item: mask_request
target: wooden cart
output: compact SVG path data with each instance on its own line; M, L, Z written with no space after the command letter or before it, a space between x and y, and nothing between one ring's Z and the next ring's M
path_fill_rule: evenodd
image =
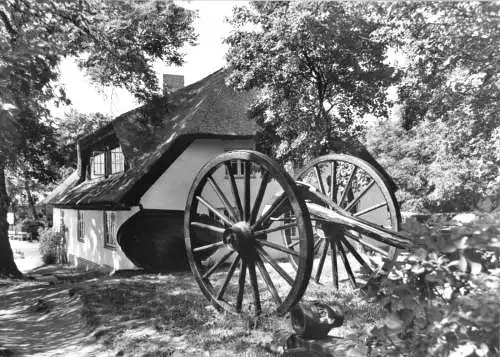
M311 278L318 284L331 283L336 290L344 280L355 288L364 283L362 279L372 274L386 274L399 249L410 247L410 241L398 232L400 225L400 214L396 200L384 176L371 165L357 157L340 154L333 154L317 158L304 167L293 179L272 159L258 152L246 150L239 150L222 154L206 164L194 180L187 200L184 223L186 253L193 273L202 291L216 308L230 312L255 314L275 312L283 314L290 310L303 296Z

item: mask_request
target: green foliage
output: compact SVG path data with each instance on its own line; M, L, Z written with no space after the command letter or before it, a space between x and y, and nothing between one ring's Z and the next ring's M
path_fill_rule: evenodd
M474 209L481 200L488 196L498 206L500 202L500 183L499 179L500 155L499 134L500 120L498 105L500 94L498 63L500 59L500 34L498 30L499 2L416 2L392 4L388 9L385 22L376 33L378 37L389 44L393 52L392 61L399 79L394 88L398 95L393 104L393 123L381 123L370 128L367 134L367 145L376 155L403 189L402 199L406 201L408 208L414 207L436 211L454 211Z
M57 121L58 143L59 147L58 151L62 158L62 164L65 166L76 165L77 160L76 145L77 140L85 136L94 132L108 123L111 122L112 118L106 115L99 113L92 113L88 114L80 113L75 110L72 110Z
M262 149L283 161L291 160L297 162L330 150L338 144L338 139L351 137L359 131L358 120L366 113L384 113L384 88L390 80L391 71L384 63L385 44L370 37L377 28L375 18L370 15L378 10L377 4L367 4L324 2L253 2L250 7L236 8L230 21L234 29L226 41L230 47L227 55L228 65L233 70L228 80L240 90L259 90L258 98L250 113L264 129L261 139Z
M40 230L40 243L39 248L42 259L45 264L62 264L67 262L66 253L66 246L65 237L63 232L56 232L51 228L47 228Z
M403 254L396 263L388 279L381 283L372 281L368 289L373 299L379 302L386 309L386 317L368 332L372 347L372 356L446 356L450 355L471 356L496 356L500 352L498 332L500 328L500 265L499 261L500 253L500 217L484 216L472 224L444 230L438 225L431 229L412 221L406 228L414 235L416 247L413 251Z

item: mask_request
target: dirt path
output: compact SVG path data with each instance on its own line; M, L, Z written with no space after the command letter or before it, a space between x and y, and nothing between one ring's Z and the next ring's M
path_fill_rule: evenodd
M95 355L99 346L94 344L90 335L90 331L85 325L81 316L82 304L77 296L71 296L71 283L52 283L41 281L18 282L0 284L0 356L84 356Z

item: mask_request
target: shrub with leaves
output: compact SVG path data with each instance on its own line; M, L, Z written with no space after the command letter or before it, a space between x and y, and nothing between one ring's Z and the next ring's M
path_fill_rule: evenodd
M495 218L491 216L483 216L472 224L444 228L440 226L431 228L412 222L408 229L414 232L416 244L415 249L399 258L389 278L378 284L374 282L368 285L369 296L383 305L387 313L386 317L368 331L371 347L370 356L498 356L500 352L499 344L500 318L500 266L499 262L500 244L500 217Z
M51 228L47 228L40 231L40 243L39 248L42 258L43 262L46 264L62 264L67 263L66 252L66 245L64 233L60 232L54 232Z
M28 232L31 240L35 240L39 238L39 229L44 226L43 225L40 221L34 220L30 218L26 218L20 222L17 227L17 230L19 230L22 232Z

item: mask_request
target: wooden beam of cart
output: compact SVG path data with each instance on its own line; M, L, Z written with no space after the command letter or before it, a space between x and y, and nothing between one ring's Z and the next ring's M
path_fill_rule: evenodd
M354 230L371 237L371 238L400 249L407 249L413 246L413 244L410 238L400 233L389 230L383 227L353 216L348 216L336 211L308 201L306 204L310 214L311 214L311 218L321 220L346 227Z

